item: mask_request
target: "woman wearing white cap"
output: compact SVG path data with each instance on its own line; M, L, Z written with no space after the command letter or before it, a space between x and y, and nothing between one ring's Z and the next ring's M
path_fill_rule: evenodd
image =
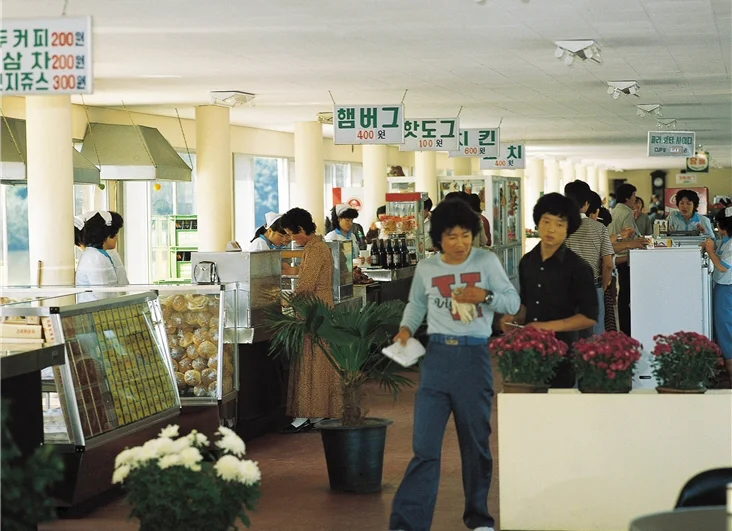
M128 282L126 271L119 256L115 251L120 230L123 225L123 219L121 215L115 212L103 211L94 211L74 219L75 231L75 243L83 250L77 266L75 285L80 286L126 286Z
M283 249L289 243L290 239L280 222L281 214L270 212L265 215L265 224L258 229L247 250L251 252Z
M350 241L353 243L352 248L352 258L358 258L359 254L359 244L358 239L353 230L353 220L358 217L358 211L346 204L341 204L335 206L331 211L331 221L334 229L325 236L324 240L329 242L336 241Z

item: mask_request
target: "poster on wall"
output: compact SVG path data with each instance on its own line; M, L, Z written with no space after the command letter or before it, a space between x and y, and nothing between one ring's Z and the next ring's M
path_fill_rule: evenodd
M358 211L361 212L364 202L364 187L336 187L332 189L333 205L346 204Z
M678 207L676 205L676 194L681 190L690 190L696 192L698 195L700 200L698 210L699 214L706 215L708 211L708 188L704 187L693 187L681 188L675 187L677 188L665 188L665 211L667 215L674 211L678 211Z

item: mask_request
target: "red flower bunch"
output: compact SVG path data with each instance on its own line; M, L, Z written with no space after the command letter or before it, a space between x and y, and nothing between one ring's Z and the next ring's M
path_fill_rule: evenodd
M581 390L588 390L618 392L627 392L631 389L633 371L636 363L642 356L642 345L636 340L621 332L614 332L610 331L587 339L582 339L575 343L573 349L575 353L574 362Z
M546 385L554 375L558 365L566 354L568 348L566 344L556 338L554 332L530 327L526 327L513 330L491 341L491 349L498 357L498 365L503 375L504 381L515 383L523 383L537 385Z
M659 386L685 390L705 389L716 374L717 368L724 363L721 350L718 345L704 335L694 332L680 331L670 335L657 335L653 338L656 343L652 353L654 357L652 362L654 375L658 381Z

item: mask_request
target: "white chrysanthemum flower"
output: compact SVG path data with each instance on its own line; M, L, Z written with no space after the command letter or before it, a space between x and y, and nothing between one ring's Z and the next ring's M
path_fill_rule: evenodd
M137 455L137 464L145 463L145 462L159 458L158 457L158 452L156 446L147 446L143 445L140 449Z
M191 447L191 441L187 437L183 437L173 441L170 453L180 453L186 449Z
M186 436L186 439L193 445L200 447L206 447L209 443L207 436L194 430L190 434Z
M162 437L154 440L158 455L166 455L174 453L178 453L177 446L173 440L165 437Z
M179 433L179 425L168 425L160 432L159 437L172 439L173 438L178 437Z
M258 463L250 460L242 460L239 466L240 470L239 471L240 481L246 485L252 486L261 480L261 472L258 466Z
M131 470L130 466L126 465L122 465L116 469L113 474L112 481L113 484L123 483L128 476Z
M216 433L222 437L230 436L231 435L235 435L236 437L236 432L233 430L224 426L220 426L217 431Z
M217 476L226 481L238 481L240 476L240 461L232 455L224 455L218 460L214 466Z
M198 449L190 447L185 449L179 454L181 462L186 467L190 468L198 463L203 460L203 457Z
M173 466L183 466L182 460L180 455L176 454L163 455L159 460L158 463L159 468L164 469L169 468Z
M223 438L216 442L216 446L228 453L241 457L245 455L245 444L236 434L232 433L224 436Z
M129 449L125 449L116 456L115 461L115 469L123 465L128 464L131 459L133 452Z

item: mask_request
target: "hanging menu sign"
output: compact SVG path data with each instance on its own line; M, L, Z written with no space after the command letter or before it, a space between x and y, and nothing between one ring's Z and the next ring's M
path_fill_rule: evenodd
M396 105L350 106L334 106L334 144L340 145L361 144L401 144L404 140L404 107L401 103Z
M500 149L501 157L483 157L480 161L480 169L525 169L525 145L521 143L519 144L501 144Z
M648 157L692 157L695 149L695 132L664 131L650 131L648 134Z
M686 159L686 166L687 172L702 173L709 173L709 152L697 151L693 156Z
M459 146L458 134L459 130L459 118L411 118L404 121L404 143L399 146L400 151L449 151L458 150Z
M92 93L92 40L91 17L71 18L62 17L47 19L3 19L0 31L0 56L2 60L0 67L0 94L6 95L61 94L73 94Z
M461 129L459 136L459 150L449 152L449 157L499 157L499 129Z

